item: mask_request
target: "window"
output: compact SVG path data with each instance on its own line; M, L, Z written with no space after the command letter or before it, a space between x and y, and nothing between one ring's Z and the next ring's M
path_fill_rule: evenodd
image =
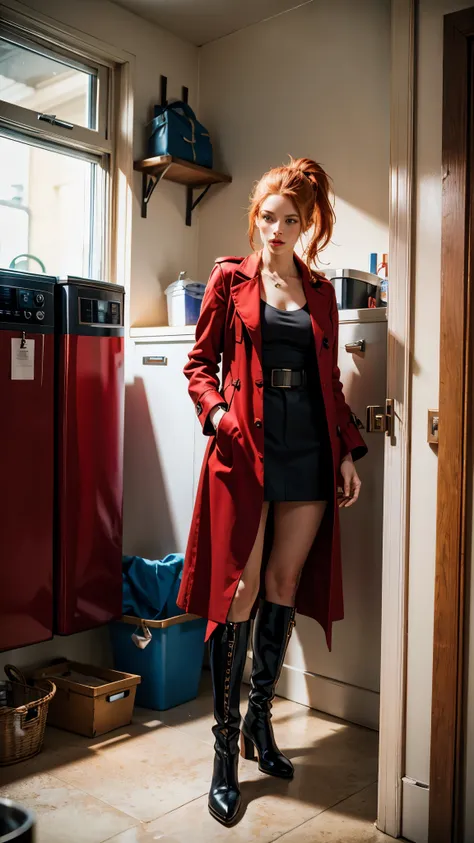
M93 129L97 128L95 88L96 74L88 70L80 70L2 38L0 42L0 58L2 69L0 80L0 91L2 99L6 102L39 112L46 112L53 107L59 118L65 121L71 121L77 125Z
M41 36L27 35L13 24L0 27L0 218L0 266L56 275L70 274L108 281L109 263L107 249L107 231L109 184L113 149L110 129L113 69L58 45L54 47Z
M21 139L0 136L0 158L2 165L0 176L0 266L58 275L70 274L100 279L102 259L102 208L104 191L100 187L102 173L99 163L80 155L75 155L47 146L43 147Z

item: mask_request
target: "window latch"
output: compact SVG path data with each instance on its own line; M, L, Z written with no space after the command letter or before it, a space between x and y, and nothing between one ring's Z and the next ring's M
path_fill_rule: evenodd
M75 127L73 124L63 120L59 119L54 115L43 113L38 115L38 120L41 120L50 123L51 125L55 125L71 130Z

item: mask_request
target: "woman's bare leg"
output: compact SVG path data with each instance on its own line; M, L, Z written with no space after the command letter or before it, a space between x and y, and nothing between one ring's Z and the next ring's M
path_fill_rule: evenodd
M240 580L229 611L227 620L230 622L241 622L249 619L251 611L258 594L260 586L260 575L262 560L265 530L269 507L269 501L263 502L259 526L256 538L251 552Z
M294 767L290 760L280 751L274 737L271 719L271 709L277 683L294 623L294 603L299 579L310 548L321 523L327 502L320 501L292 502L275 502L275 511L273 544L265 573L265 599L261 604L254 624L253 641L253 663L250 681L249 706L241 728L241 754L248 759L254 759L256 749L261 771L274 776L289 779L293 777Z
M320 526L328 502L322 501L280 501L275 503L274 539L265 575L265 596L268 601L285 606L294 606L296 593L302 570L309 551Z

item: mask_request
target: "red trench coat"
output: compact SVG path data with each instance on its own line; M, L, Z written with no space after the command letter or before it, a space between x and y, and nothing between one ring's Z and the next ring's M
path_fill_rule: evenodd
M243 258L218 258L207 285L196 329L196 340L183 371L189 381L188 390L208 441L202 465L185 557L182 580L177 603L183 609L209 619L206 640L218 623L225 623L238 582L247 562L257 534L263 502L264 450L262 352L260 320L261 279L259 270L261 251ZM310 272L302 260L295 255L311 317L333 459L334 492L305 563L296 596L296 611L316 619L324 629L330 651L332 622L343 618L343 601L339 517L336 495L337 485L343 485L340 467L341 458L350 451L354 460L364 456L368 450L357 426L357 420L344 399L338 365L338 313L334 287L325 277ZM262 576L272 546L274 518L268 517L264 542ZM209 414L213 407L224 402L230 410L221 419L216 436ZM221 390L217 374L222 353Z

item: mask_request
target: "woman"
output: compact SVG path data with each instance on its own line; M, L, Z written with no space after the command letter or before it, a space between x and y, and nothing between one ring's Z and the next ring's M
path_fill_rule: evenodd
M246 258L219 258L208 281L196 330L196 341L183 370L205 435L209 436L198 487L178 602L181 608L209 619L206 639L210 637L210 655L216 725L214 770L209 796L209 811L226 826L236 818L240 805L237 764L239 735L243 757L253 758L256 749L260 770L277 777L292 778L293 766L276 745L271 724L271 704L297 611L320 621L330 650L332 622L343 617L338 508L355 504L362 486L353 462L367 453L356 419L344 399L338 366L338 312L333 286L310 268L331 237L335 215L329 199L329 180L321 166L308 159L291 160L289 165L269 170L254 187L248 216L251 248L257 228L264 248ZM255 616L259 594L262 598L254 624L252 673L248 710L240 730L239 696L249 636L250 618ZM293 252L299 237L311 230L305 263ZM219 391L218 369L222 354L222 387ZM337 498L337 485L344 487L342 497Z

